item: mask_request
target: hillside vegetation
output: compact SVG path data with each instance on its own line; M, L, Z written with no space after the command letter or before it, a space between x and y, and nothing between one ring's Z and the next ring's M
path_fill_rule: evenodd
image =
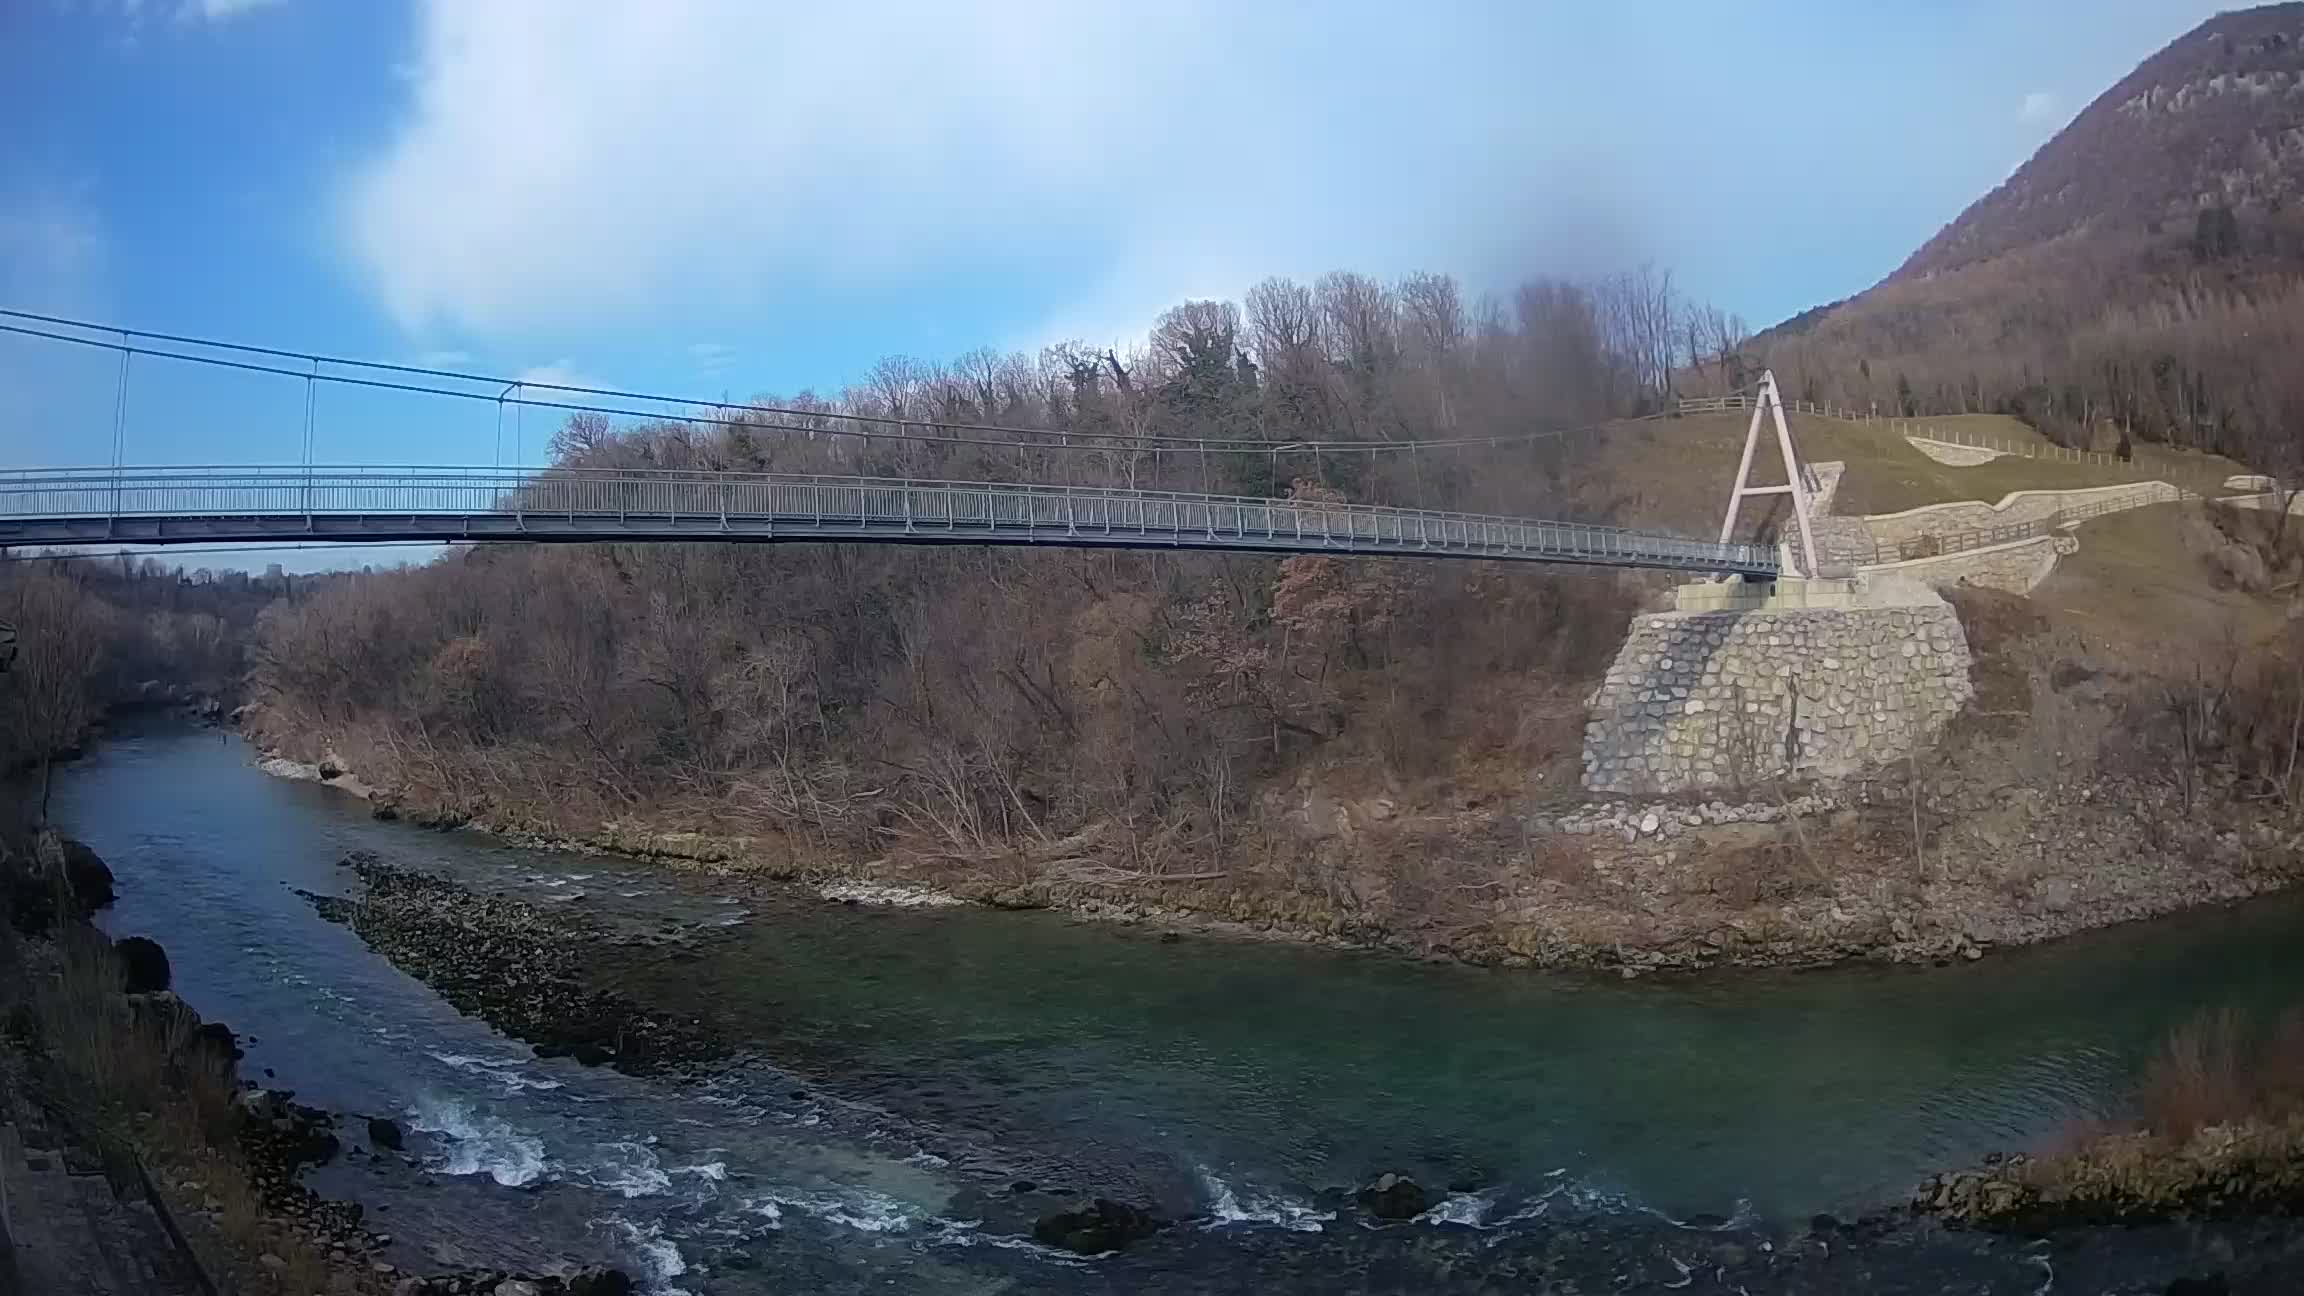
M1805 314L1753 339L1742 361L1773 366L1791 394L1905 415L2009 413L2037 425L2060 442L2111 450L2124 439L2209 448L2288 476L2304 463L2304 373L2290 362L2304 336L2304 22L2304 5L2282 4L2218 15L2169 45L2095 100L2006 182L1972 206L1883 283L1845 302Z
M1525 565L870 546L599 545L471 548L422 570L344 577L264 618L254 672L260 733L316 757L319 743L416 810L571 833L613 820L753 837L790 866L889 857L990 886L1219 878L1241 902L1390 924L1463 907L1408 809L1482 807L1575 772L1581 733L1580 685L1601 670L1650 578ZM1449 282L1426 276L1390 287L1342 274L1309 288L1274 280L1236 307L1196 302L1169 313L1137 355L967 356L948 369L890 360L825 412L1120 432L1131 444L1055 463L1045 452L794 434L777 427L571 424L555 444L563 464L841 470L1326 494L1479 510L1618 517L1617 486L1580 470L1581 436L1409 456L1381 449L1401 437L1513 435L1660 404L1671 366L1654 369L1604 290L1534 283L1505 310L1464 308ZM1274 449L1211 457L1158 450L1155 435L1259 436ZM1313 432L1370 445L1368 454L1281 452Z
M792 875L863 874L1000 902L1176 910L1483 957L1609 962L1668 947L1674 959L1802 960L1895 943L1933 950L1973 929L2042 934L2085 919L2030 915L2037 859L1989 856L1952 871L1910 812L1843 816L1792 835L1739 823L1670 851L1611 862L1610 847L1538 837L1530 813L1577 800L1586 701L1635 610L1670 583L1664 576L1504 564L971 548L605 544L469 547L423 569L343 575L265 613L257 632L252 730L306 760L334 756L412 817L485 824ZM940 371L905 363L822 407L827 428L841 415L1125 430L1133 442L1053 464L1048 450L857 438L760 419L723 426L573 420L554 443L562 464L1042 477L1347 496L1709 531L1742 446L1743 416L1656 417L1674 368L1644 381L1591 289L1540 285L1475 329L1418 332L1414 284L1379 290L1370 316L1357 280L1336 276L1312 291L1267 284L1244 317L1221 303L1179 307L1134 357L1064 353ZM1886 424L1800 418L1806 455L1851 464L1845 498L1875 509L2138 478L2150 465L2083 467L2020 458L1960 469L1929 461ZM2007 679L1985 693L2000 718L2068 707L2043 680L2118 642L2023 612L2024 634L1971 631ZM2166 769L2171 733L2158 700L2123 725L2109 718L2154 685L2141 676L2085 706L2121 770ZM1983 786L2056 744L2022 720L1992 719L1945 758ZM1149 438L1176 434L1273 435L1319 427L1362 434L1367 453L1271 448L1201 459ZM1446 429L1471 439L1566 424L1591 400L1629 418L1567 435L1401 455L1387 437ZM1316 344L1290 358L1284 301L1309 303ZM1625 375L1615 390L1547 385L1578 354L1578 372ZM2118 883L2157 905L2189 893L2154 875ZM1919 936L1898 914L1990 913ZM2227 896L2258 883L2219 867L2198 885ZM2176 785L2122 792L2139 815ZM1722 793L1781 801L1793 794L1770 786ZM2176 548L2205 587L2207 554ZM2190 454L2182 464L2215 477L2228 466ZM2214 596L2253 608L2262 596L2234 589ZM1761 508L1746 535L1777 525Z

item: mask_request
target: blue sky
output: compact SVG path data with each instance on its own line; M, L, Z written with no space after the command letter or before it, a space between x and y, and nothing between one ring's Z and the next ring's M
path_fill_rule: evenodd
M2165 0L1702 3L1424 3L1175 0L1160 6L656 0L646 4L527 0L0 0L0 305L301 349L728 397L837 388L889 352L940 360L972 347L1134 339L1160 309L1191 296L1235 296L1266 273L1451 271L1478 289L1540 271L1594 272L1649 259L1757 325L1867 286L2007 173L2091 98L2216 6ZM134 373L126 457L143 463L295 459L303 396L296 383L157 372ZM0 337L0 466L106 461L114 370L100 358ZM319 457L340 462L490 462L492 412L323 397Z

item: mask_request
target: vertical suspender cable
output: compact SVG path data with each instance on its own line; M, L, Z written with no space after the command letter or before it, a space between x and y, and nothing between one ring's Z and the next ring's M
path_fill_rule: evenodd
M116 519L120 510L121 490L121 471L124 463L125 425L131 360L134 353L129 344L127 332L121 331L122 351L117 381L115 413L111 462L113 471L111 514Z
M314 451L315 447L314 416L316 400L316 383L319 361L315 358L311 363L311 371L307 378L307 395L303 431L302 464L304 470L303 509L307 516L307 530L311 530L311 519Z

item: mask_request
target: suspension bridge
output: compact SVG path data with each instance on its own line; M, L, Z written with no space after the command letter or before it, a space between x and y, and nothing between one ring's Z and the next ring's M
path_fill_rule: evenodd
M507 403L805 434L1105 456L1199 456L1204 473L1210 454L1321 453L1417 453L1421 447L1506 441L1291 445L1004 428L686 401L682 414L630 405L676 399L310 355L0 311L0 333L119 355L111 465L0 470L0 547L278 543L796 541L1218 550L1284 554L1355 554L1579 564L1774 578L1782 566L1776 546L1730 539L1706 540L1571 521L1300 498L1273 498L1089 484L648 468L407 466L331 466L312 463L314 394L323 383L497 404L499 432ZM139 466L124 464L132 360L146 358L270 375L304 383L304 464Z

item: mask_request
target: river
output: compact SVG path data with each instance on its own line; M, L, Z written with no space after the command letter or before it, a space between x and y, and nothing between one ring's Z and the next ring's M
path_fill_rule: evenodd
M630 861L516 849L483 835L378 822L343 792L263 775L235 736L160 724L119 734L58 776L55 818L111 863L121 894L105 925L162 942L187 1000L247 1036L244 1073L294 1087L301 1101L408 1122L410 1158L352 1157L308 1177L318 1190L363 1202L403 1263L535 1264L583 1257L625 1264L661 1292L1248 1290L1331 1290L1332 1275L1452 1246L1451 1274L1538 1246L1565 1222L1626 1240L1617 1268L1667 1263L1720 1217L1755 1238L1823 1211L1852 1216L1897 1201L1921 1176L2115 1112L2124 1077L2164 1031L2206 1006L2271 1007L2304 986L2304 904L2292 897L2108 931L1943 969L1869 968L1638 980L1480 970L1268 943L1158 934L1051 914L837 905L796 888L730 888ZM602 949L602 973L637 999L703 1017L747 1054L705 1083L637 1079L531 1051L450 1007L297 894L357 888L338 860L353 849L541 903L575 905L656 943ZM1145 1202L1189 1223L1115 1261L1080 1261L1025 1240L1040 1195L1012 1191L1019 1181ZM1349 1188L1386 1169L1455 1191L1423 1222L1373 1230L1349 1206ZM1956 1261L1982 1244L1945 1242Z

